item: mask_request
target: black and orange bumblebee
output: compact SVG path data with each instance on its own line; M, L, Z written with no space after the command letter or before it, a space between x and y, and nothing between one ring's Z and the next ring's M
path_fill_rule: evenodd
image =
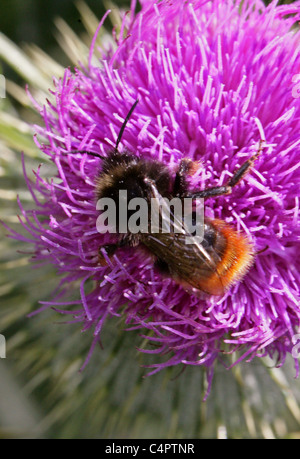
M117 241L99 248L99 263L105 264L105 260L102 254L104 249L110 258L120 247L142 247L152 255L155 267L160 271L162 275L170 277L188 290L201 291L211 295L221 295L233 284L241 280L253 263L255 255L254 247L245 234L238 232L223 220L204 218L203 238L200 244L186 244L186 234L172 231L168 233L134 233L119 234L117 225ZM96 153L88 151L79 151L102 159L101 169L98 176L95 190L97 199L109 197L114 199L117 207L125 204L119 202L119 190L126 190L128 199L136 197L143 198L150 203L151 198L158 196L169 199L173 197L198 199L199 198L207 199L230 194L232 190L243 178L248 173L256 159L262 151L264 140L260 140L257 152L244 162L235 172L230 180L225 185L206 188L202 190L189 190L187 177L192 174L199 165L191 160L186 158L181 160L175 173L165 164L156 160L141 158L129 151L119 152L118 147L125 128L138 102L136 100L125 119L120 130L116 143L115 148L104 157Z

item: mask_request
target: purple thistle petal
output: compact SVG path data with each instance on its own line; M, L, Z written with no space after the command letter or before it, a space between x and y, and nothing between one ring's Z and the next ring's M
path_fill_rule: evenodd
M215 359L237 350L241 352L235 363L263 355L277 356L279 366L292 349L292 337L299 328L300 259L299 194L300 172L300 99L293 97L293 76L300 71L299 34L290 27L300 18L299 2L278 7L274 1L267 8L261 1L244 2L241 8L232 1L158 2L142 0L142 11L134 16L135 2L132 2L130 18L125 15L115 50L102 52L101 67L93 65L96 37L109 12L103 17L92 42L87 69L66 70L63 80L54 80L55 103L38 108L44 120L44 127L36 126L37 133L48 140L45 146L35 137L35 142L56 167L57 175L50 181L43 177L43 167L36 170L36 183L30 182L24 169L25 180L37 207L35 211L26 211L20 206L23 216L22 226L31 234L27 241L35 242L36 260L53 263L64 277L60 287L79 281L82 307L76 314L85 329L93 328L95 337L86 364L97 342L105 320L111 315L123 315L128 329L139 329L148 340L159 347L140 350L145 353L170 354L167 361L154 365L152 373L179 363L209 367L209 385ZM250 174L234 189L232 195L208 200L206 212L210 218L221 218L248 235L258 250L268 246L267 250L257 255L254 265L244 279L221 298L209 298L188 293L171 279L162 279L153 269L151 259L135 250L122 250L103 267L98 264L98 251L106 242L106 236L96 233L95 187L101 160L72 150L85 150L104 155L114 146L123 121L138 95L139 102L127 125L119 150L126 148L142 157L157 159L173 166L184 157L202 161L202 166L191 180L193 189L224 184L241 164L256 151L259 140L265 137L266 145ZM94 280L94 289L86 295L83 284L90 278ZM65 305L61 313L67 313L69 302L59 303L50 301L48 306ZM13 236L25 241L25 237L12 232Z

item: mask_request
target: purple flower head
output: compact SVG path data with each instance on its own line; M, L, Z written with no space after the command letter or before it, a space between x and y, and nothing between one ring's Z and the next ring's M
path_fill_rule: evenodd
M36 182L28 184L36 203L35 210L23 212L23 225L29 233L28 241L35 243L35 261L55 264L61 277L60 294L44 305L60 306L61 312L71 314L94 334L94 345L99 339L103 323L112 315L123 315L129 329L138 329L149 341L148 353L163 354L152 372L179 363L211 367L216 358L230 352L239 351L237 360L270 354L281 365L294 346L293 337L298 331L300 317L299 294L300 287L299 226L300 142L300 108L295 75L300 74L299 34L291 27L299 18L299 3L287 6L276 6L276 2L266 7L258 0L249 2L219 1L160 1L143 0L141 11L134 15L135 1L131 6L131 14L125 14L116 47L103 51L99 63L94 59L95 38L92 44L87 68L80 67L73 73L67 69L62 80L54 80L55 103L39 109L44 121L44 127L36 127L37 133L47 139L46 144L36 143L57 169L56 177L48 181L43 174L43 167L36 172ZM120 152L127 150L143 158L158 160L173 168L185 157L202 163L189 185L194 189L224 185L241 164L256 151L261 137L266 140L263 150L251 171L233 190L232 195L206 200L206 217L223 220L247 235L257 251L255 262L242 281L235 284L221 297L191 294L171 278L162 277L154 268L151 257L136 249L121 249L104 264L99 264L98 253L109 237L98 233L95 189L102 162L99 158L73 151L84 150L104 156L114 147L124 119L137 97L139 101L126 126L119 148ZM78 284L80 293L77 310L67 308L75 303L62 298L70 286ZM84 283L93 281L93 289L87 293Z

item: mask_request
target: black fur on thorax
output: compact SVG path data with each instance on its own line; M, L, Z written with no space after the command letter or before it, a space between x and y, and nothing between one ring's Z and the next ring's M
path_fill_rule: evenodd
M161 196L168 197L170 194L170 189L172 181L172 177L169 168L156 160L149 160L140 158L133 154L127 151L123 153L114 150L103 159L101 170L97 180L97 199L105 197L110 197L116 200L119 190L127 190L129 200L135 197L149 198L149 187L145 182L145 177L155 182L156 187Z

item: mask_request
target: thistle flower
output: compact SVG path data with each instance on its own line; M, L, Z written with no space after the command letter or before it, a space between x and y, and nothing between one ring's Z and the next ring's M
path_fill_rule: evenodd
M278 365L282 365L295 344L293 338L298 330L300 316L299 297L299 202L298 193L300 174L299 100L293 96L296 83L294 75L300 72L299 34L291 27L299 17L299 3L289 6L276 6L276 2L266 7L259 1L238 5L232 1L155 2L143 0L141 12L134 14L135 2L131 3L131 15L124 15L116 46L102 50L99 62L94 58L96 34L91 46L88 66L78 66L74 73L66 69L62 80L54 79L54 102L39 108L45 126L36 126L36 143L56 168L56 177L46 180L42 167L37 170L35 184L25 178L36 203L35 210L25 212L20 201L23 216L22 224L30 236L13 235L35 245L35 262L54 264L62 278L55 298L43 304L43 308L51 306L83 323L83 330L91 329L94 336L91 351L99 340L103 324L112 315L123 316L129 329L137 329L154 345L141 350L146 353L163 354L151 373L179 363L204 366L211 369L216 358L223 358L224 353L241 352L234 362L266 355L277 358ZM193 179L193 188L224 184L242 162L254 152L262 135L266 140L266 145L253 170L231 195L207 201L206 216L223 219L248 235L258 251L267 248L256 256L255 263L245 278L221 298L200 298L187 292L171 279L164 279L153 270L151 260L135 250L120 250L106 266L99 265L97 253L107 239L96 230L95 187L102 160L73 151L84 150L105 155L114 145L124 119L137 96L140 100L124 132L120 151L125 148L141 157L158 159L172 167L184 157L202 161L203 166ZM79 281L80 301L75 302L63 297ZM92 281L92 287L87 294L87 281ZM103 25L108 12L99 25L97 34ZM78 304L75 311L68 306ZM48 139L43 144L39 136Z

